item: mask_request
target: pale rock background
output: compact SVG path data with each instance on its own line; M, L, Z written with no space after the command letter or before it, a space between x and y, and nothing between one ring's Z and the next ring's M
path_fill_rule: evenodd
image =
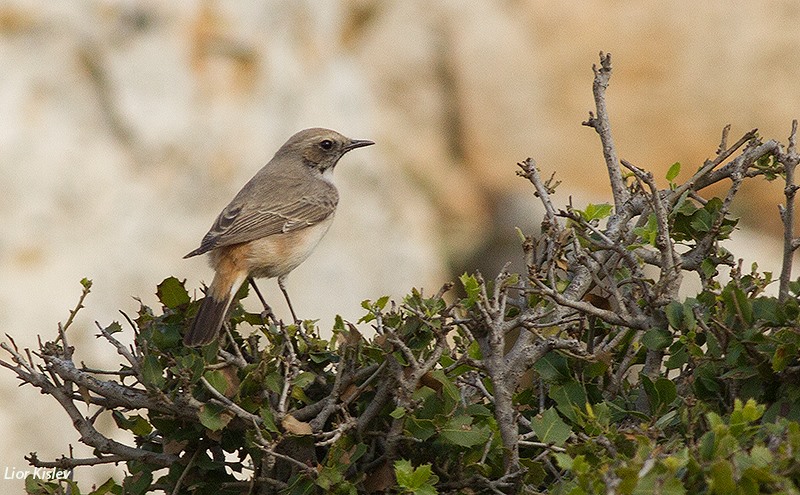
M110 367L119 360L107 346L96 346L94 320L104 325L138 309L134 296L153 306L155 285L170 274L186 280L190 291L211 280L211 272L202 259L181 260L198 242L222 207L292 133L307 126L326 126L379 144L343 158L336 172L342 200L333 227L313 256L290 276L289 287L299 313L329 326L336 312L353 321L361 315L360 300L388 294L398 299L414 285L432 292L461 271L480 268L489 273L518 255L513 229L516 225L533 232L540 219L531 188L514 175L516 162L532 155L545 173L558 172L560 203L606 202L608 193L597 135L580 125L592 108L591 67L601 49L612 53L615 70L607 96L619 155L662 176L671 163L681 161L686 175L715 151L723 125L732 123L734 137L756 126L766 138L786 139L792 118L800 117L800 4L792 0L676 2L381 0L60 1L2 0L0 6L0 329L22 346L35 346L37 333L50 339L77 300L82 276L94 279L94 289L69 335L87 364ZM20 492L22 482L2 479L6 473L28 469L22 456L35 449L42 459L59 457L73 443L79 456L89 455L59 407L29 387L19 388L9 372L0 369L0 488ZM775 240L780 186L747 187L740 197L745 257L777 272L780 256ZM103 482L115 469L78 470L78 480ZM282 316L287 312L273 282L261 284Z

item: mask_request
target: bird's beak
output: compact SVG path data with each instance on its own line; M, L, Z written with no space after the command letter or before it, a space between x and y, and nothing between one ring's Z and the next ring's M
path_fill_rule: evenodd
M351 140L349 144L344 147L344 151L346 152L357 148L369 146L375 144L373 141L367 140Z

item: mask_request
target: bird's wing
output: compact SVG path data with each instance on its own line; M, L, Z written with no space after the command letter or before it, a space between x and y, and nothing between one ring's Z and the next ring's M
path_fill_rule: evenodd
M304 194L291 201L284 201L274 199L263 201L259 204L253 201L234 201L221 212L210 230L203 239L199 248L189 253L186 257L202 254L215 248L249 241L276 234L289 232L317 224L333 214L338 200L338 194L334 186L324 183L330 186L322 193L318 190L313 194Z

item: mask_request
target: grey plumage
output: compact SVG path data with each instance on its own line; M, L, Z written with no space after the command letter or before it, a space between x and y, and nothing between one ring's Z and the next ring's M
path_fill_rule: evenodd
M216 273L197 314L184 338L184 344L190 346L205 345L216 338L235 294L241 284L249 277L276 277L294 317L294 313L283 283L286 276L308 256L329 227L338 202L338 193L331 180L331 172L341 157L352 149L373 144L365 140L353 140L327 129L313 128L296 133L278 150L273 158L248 182L222 211L197 248L183 258L209 253Z

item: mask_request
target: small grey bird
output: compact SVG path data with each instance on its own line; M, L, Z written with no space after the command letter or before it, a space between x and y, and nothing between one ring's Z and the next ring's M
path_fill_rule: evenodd
M198 248L187 254L184 259L209 252L215 275L197 314L183 340L186 346L198 346L208 344L216 339L235 295L243 283L251 277L277 278L293 317L297 319L285 288L285 280L288 274L307 258L330 227L338 201L338 192L332 181L333 169L343 155L354 149L375 144L368 140L352 140L330 129L312 128L297 132L278 150L274 156L239 192L220 214Z

